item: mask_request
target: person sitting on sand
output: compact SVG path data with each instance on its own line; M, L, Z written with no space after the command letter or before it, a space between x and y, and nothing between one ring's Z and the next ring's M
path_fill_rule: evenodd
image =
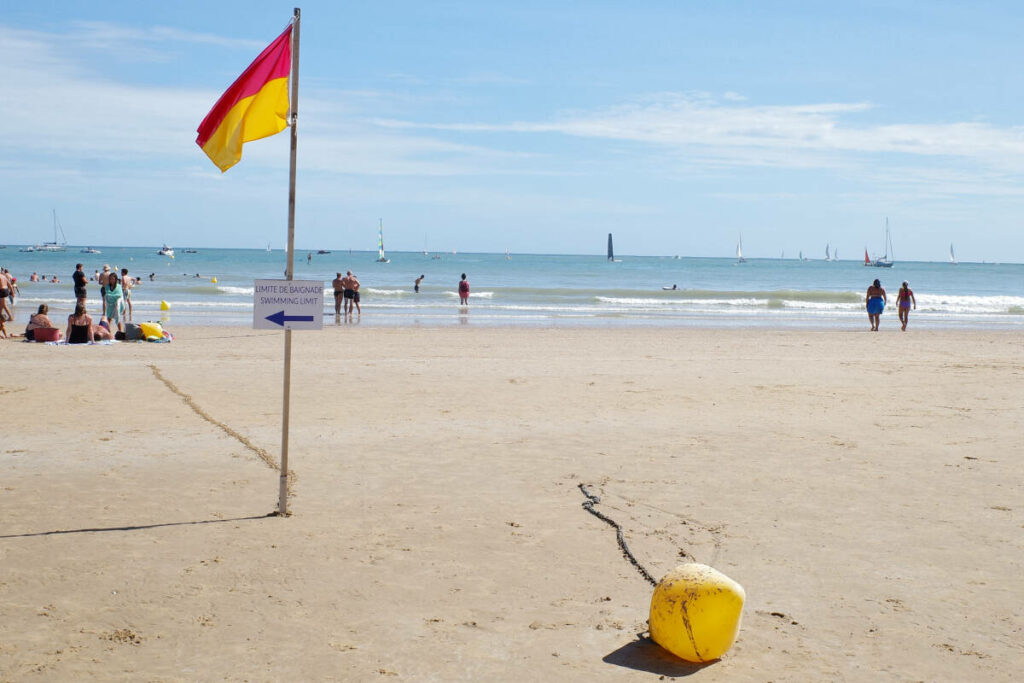
M880 316L884 309L887 299L886 291L882 288L878 279L875 279L872 285L868 287L866 294L865 301L867 311L871 325L871 331L878 331L880 320Z
M48 316L48 306L45 302L39 305L37 313L31 316L29 321L25 329L25 336L26 340L35 341L35 330L42 328L55 328L55 326ZM58 332L58 340L61 334Z
M109 331L93 324L93 319L86 312L84 304L76 304L75 312L69 316L67 329L65 333L65 337L68 344L87 344L92 342L111 338Z

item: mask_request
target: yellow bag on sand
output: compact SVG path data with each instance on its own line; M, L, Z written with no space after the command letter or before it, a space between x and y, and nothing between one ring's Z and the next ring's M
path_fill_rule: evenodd
M163 334L162 326L158 323L150 322L144 322L139 324L144 337L148 339L152 337L162 338Z

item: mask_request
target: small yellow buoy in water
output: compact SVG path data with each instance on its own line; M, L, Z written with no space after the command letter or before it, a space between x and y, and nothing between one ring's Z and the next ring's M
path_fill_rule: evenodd
M664 576L656 587L652 597L649 621L651 638L662 647L681 658L690 662L701 663L718 659L731 648L739 631L742 609L745 599L745 591L738 583L709 566L696 563L690 563L679 566Z
M218 278L214 277L211 279L211 283L215 284L217 283L217 279Z
M165 311L169 310L170 309L170 305L164 300L162 300L160 304L160 310Z

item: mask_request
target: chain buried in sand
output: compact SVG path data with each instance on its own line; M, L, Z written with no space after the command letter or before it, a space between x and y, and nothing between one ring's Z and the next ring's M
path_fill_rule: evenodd
M616 529L616 533L618 544L624 555L643 577L647 581L653 586L657 586L657 582L643 566L639 562L630 550L625 540L622 526L610 518L595 509L594 505L600 503L600 498L589 492L587 485L579 482L578 487L587 500L582 503L582 507L592 514Z
M155 377L167 386L167 388L177 395L198 415L206 421L218 427L230 436L237 440L254 453L267 465L276 471L280 471L280 467L273 457L263 449L257 446L244 436L211 416L197 404L191 396L183 392L173 383L164 377L156 365L150 364L149 366ZM295 475L290 470L288 486L290 494Z

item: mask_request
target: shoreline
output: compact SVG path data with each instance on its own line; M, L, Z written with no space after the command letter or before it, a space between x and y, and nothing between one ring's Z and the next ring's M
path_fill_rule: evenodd
M635 680L638 675L681 676L696 671L641 639L652 591L616 547L614 531L582 510L581 482L602 498L598 509L623 525L631 551L656 578L689 558L712 565L745 586L748 598L735 649L699 673L706 680L838 679L1012 680L1024 655L1016 597L1024 592L1019 434L1024 351L1018 333L953 330L864 337L837 330L456 327L384 328L363 325L294 335L290 466L295 474L290 519L264 517L276 506L278 473L224 426L277 460L280 444L282 334L227 326L181 326L173 343L82 347L2 346L0 383L6 423L0 545L5 571L0 590L0 677L90 680L222 678L356 680L392 675L410 680L558 679Z

